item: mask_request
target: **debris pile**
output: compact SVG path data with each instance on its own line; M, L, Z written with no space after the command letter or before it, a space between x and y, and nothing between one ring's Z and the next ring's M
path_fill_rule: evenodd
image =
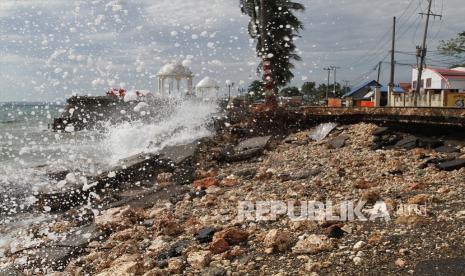
M24 248L19 244L12 246L3 259L5 270L34 274L61 271L68 275L159 275L178 274L239 275L257 271L262 274L298 275L355 274L422 274L433 266L446 275L453 270L463 273L465 242L462 225L465 218L464 186L465 168L461 164L465 147L456 145L453 153L438 149L439 143L392 132L387 128L380 129L373 124L361 124L335 127L317 142L310 139L311 129L292 134L284 139L269 136L236 141L223 136L200 147L200 153L193 159L179 158L177 164L189 164L190 178L182 183L174 181L176 171L159 171L151 178L153 191L129 199L112 202L91 210L89 219L84 223L71 213L84 213L88 205L77 206L62 214L57 212L55 222L36 226L26 234L37 241L32 248ZM331 214L332 220L325 214L309 219L298 219L303 205L309 202L332 202L335 210L340 210L344 201L367 202L361 212L368 219L382 206L389 215L372 220L343 219L342 211ZM269 211L260 213L258 203L271 201L280 208L274 215ZM295 205L296 212L289 212L289 201ZM244 205L251 211L244 214ZM257 221L258 214L265 218ZM40 265L32 260L40 260Z

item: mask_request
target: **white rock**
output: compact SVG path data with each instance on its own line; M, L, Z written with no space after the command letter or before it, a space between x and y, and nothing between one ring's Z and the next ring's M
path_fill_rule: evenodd
M358 265L362 264L363 260L361 257L354 257L353 260L354 264L357 265Z
M292 250L294 253L301 254L315 254L322 251L328 250L332 248L332 244L330 243L325 235L318 235L312 234L307 238L299 240L293 248Z
M360 241L356 243L353 247L354 250L359 250L365 246L367 244L363 241Z
M199 269L203 268L209 264L211 260L212 253L209 251L199 251L197 252L193 252L189 254L187 258L187 262L194 268Z

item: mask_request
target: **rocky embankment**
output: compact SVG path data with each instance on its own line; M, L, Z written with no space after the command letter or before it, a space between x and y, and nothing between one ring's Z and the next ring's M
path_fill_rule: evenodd
M465 219L464 142L421 138L368 124L335 127L322 141L312 141L309 137L312 129L296 132L283 139L275 136L266 136L249 139L239 139L227 132L191 145L169 149L159 155L143 155L122 161L121 167L95 178L95 185L78 193L95 193L91 201L71 204L56 214L53 220L34 226L24 235L37 241L33 247L24 247L19 243L6 254L2 261L10 273L69 275L167 275L171 274L204 275L395 275L439 275L457 275L465 273L465 232L463 225ZM292 220L287 214L278 214L275 219L257 221L239 216L239 203L246 201L253 204L264 201L295 202L297 206L310 200L339 202L350 200L368 202L362 212L368 217L380 201L390 216L367 221L335 219ZM54 206L70 197L69 193L52 196L59 199L55 205L50 203L50 197L43 199L42 207L52 212L59 208ZM414 207L406 211L402 206Z

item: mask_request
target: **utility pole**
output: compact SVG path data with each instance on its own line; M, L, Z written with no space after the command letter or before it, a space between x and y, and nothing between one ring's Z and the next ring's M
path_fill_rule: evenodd
M335 97L336 95L336 88L337 78L336 80L337 74L337 69L341 69L339 68L341 67L331 66L331 69L334 70L334 80L333 93Z
M390 76L390 81L388 86L387 101L387 106L390 106L390 102L391 96L394 90L395 80L395 52L396 32L396 17L393 17L393 26L392 39L391 58L391 62L390 67L391 65Z
M380 61L378 65L378 69L377 82L380 83L380 79L381 71L382 61Z
M428 2L428 11L426 14L422 13L419 14L423 15L421 16L426 15L426 22L423 40L423 43L421 47L417 47L417 55L420 59L420 63L418 67L418 71L417 80L414 98L414 106L416 107L418 103L417 104L417 99L419 95L421 86L422 76L423 71L424 67L425 59L427 53L427 49L426 45L429 25L430 17L431 16L438 17L442 18L442 15L435 14L431 12L432 2L434 0L427 0Z
M349 87L350 81L346 80L343 80L344 84L344 88L343 90L344 94L348 92L350 85Z
M395 83L395 49L396 31L396 17L394 17L393 20L393 28L392 39L391 58L391 64L390 81L389 85L391 88L392 89L394 87Z
M330 75L331 75L332 68L329 67L322 69L328 72L327 82L326 95L326 100L328 103L329 95L330 79Z

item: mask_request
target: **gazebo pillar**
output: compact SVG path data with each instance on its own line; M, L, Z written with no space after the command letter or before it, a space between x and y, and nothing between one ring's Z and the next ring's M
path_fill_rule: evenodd
M180 83L181 79L177 77L176 80L177 88L177 92L179 96L181 94L180 89Z
M193 88L193 79L192 77L188 77L187 80L188 92L186 93L191 94L192 94L193 90L192 92Z

